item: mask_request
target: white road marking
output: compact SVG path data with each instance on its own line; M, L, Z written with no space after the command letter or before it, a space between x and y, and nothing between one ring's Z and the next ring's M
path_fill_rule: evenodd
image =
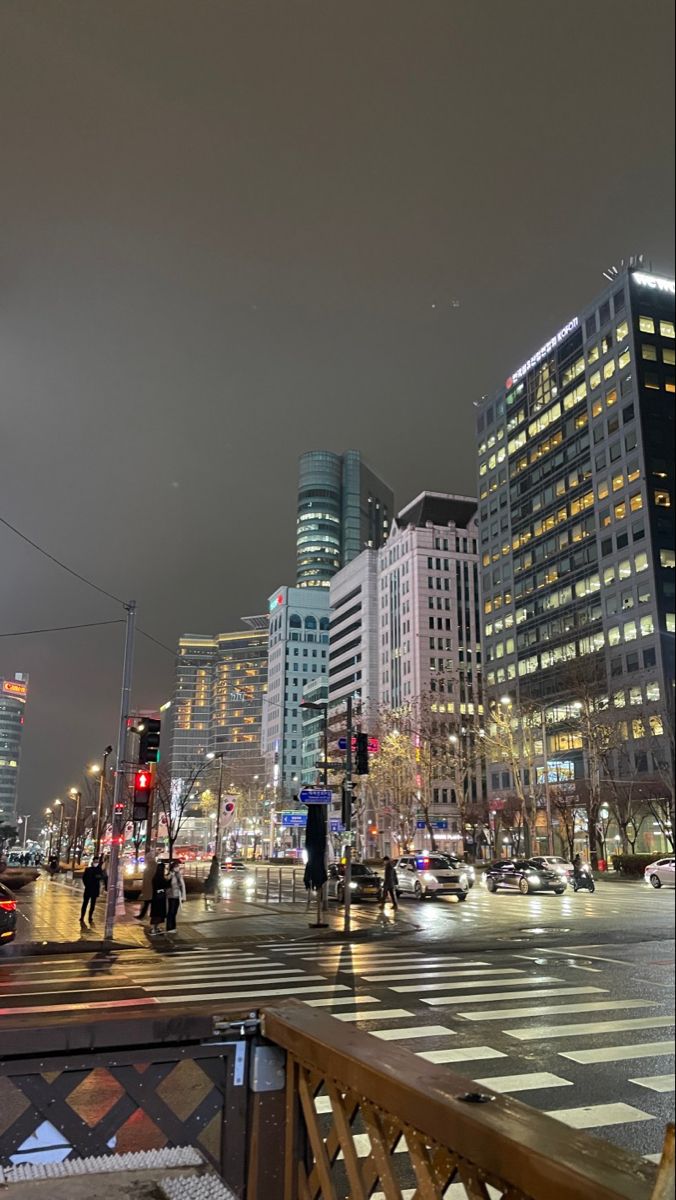
M436 1064L442 1064L507 1057L506 1054L487 1046L468 1047L417 1052L417 1056Z
M661 1153L656 1154L650 1154L644 1156L644 1160L656 1164L660 1164L662 1157Z
M539 1026L505 1031L509 1036L522 1041L564 1037L571 1037L592 1034L627 1031L635 1029L652 1029L670 1027L674 1022L673 1016L667 1017L652 1017L602 1022L579 1023L575 1022L560 1026Z
M348 991L346 985L326 985L322 986L314 985L299 992L296 987L257 990L255 994L256 998L271 996L286 996L290 995L302 998L305 994L321 992ZM247 993L223 991L200 995L199 999L204 1001L232 999L237 999L243 1001L247 1000ZM186 1003L186 997L181 995L170 997L162 997L162 1003Z
M477 1013L459 1012L458 1015L466 1019L477 1021L483 1020L490 1021L523 1017L533 1017L561 1013L577 1013L601 1011L633 1010L638 1008L657 1007L656 1003L645 1001L609 1001L605 1000L587 1003L552 1005L538 1005L507 1009L489 1013Z
M669 1093L675 1091L675 1077L674 1073L667 1074L632 1078L629 1082L658 1093Z
M475 986L483 989L494 987L523 986L526 981L522 974L512 979L502 977L497 979L469 979L463 982L442 981L434 984L421 984L393 986L389 989L397 993L449 990L465 990L469 987ZM555 983L563 982L558 976L536 976L531 978L532 984Z
M376 1004L381 1003L376 997L365 995L352 995L342 997L314 999L305 1000L304 1003L309 1006L316 1007L329 1007L335 1004L364 1004L371 1003Z
M325 976L317 975L309 975L301 973L300 976L286 974L279 976L271 976L264 974L259 977L248 978L240 980L220 980L229 987L243 988L258 994L257 989L258 983L267 983L265 982L281 983L285 982L297 984L313 981L325 980ZM202 988L206 986L214 986L220 981L213 979L208 979L190 983L181 981L159 985L149 985L146 990L157 992L172 991L179 987L184 990L193 990Z
M375 1030L370 1031L372 1036L388 1041L405 1040L426 1037L437 1037L451 1035L455 1032L447 1027L437 1025L424 1026L399 1027L391 1029Z
M529 1072L512 1075L475 1078L476 1083L486 1086L499 1093L508 1093L520 1091L546 1089L556 1087L574 1086L573 1082L548 1072Z
M598 994L607 990L590 986L581 988L571 987L533 989L511 992L501 992L483 995L479 993L475 996L456 995L422 998L422 1002L432 1006L440 1006L452 1003L475 1004L486 1004L494 1001L520 999L561 996L567 995Z
M380 1019L400 1019L415 1015L408 1010L402 1009L375 1009L372 1011L360 1011L353 1013L333 1013L334 1020L335 1019L345 1022L350 1022Z
M497 968L476 966L476 969L458 968L435 969L434 973L436 978L447 977L455 978L467 976L478 976L508 974L524 974L523 969L515 968ZM416 979L430 977L416 970L410 971L400 973L378 974L364 975L365 981L383 983L392 981Z
M559 1056L583 1064L592 1064L604 1062L613 1062L637 1058L670 1056L674 1054L674 1041L643 1042L632 1045L622 1045L564 1052L559 1052Z
M656 1119L652 1115L625 1103L610 1103L549 1111L546 1115L552 1117L573 1128L578 1130L636 1122L648 1121Z

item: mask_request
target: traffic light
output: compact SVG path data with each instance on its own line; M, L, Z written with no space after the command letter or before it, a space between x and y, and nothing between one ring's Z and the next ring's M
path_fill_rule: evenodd
M152 776L148 770L143 769L136 772L134 780L133 821L138 822L147 820L148 815L149 795L152 784Z
M365 775L369 773L369 736L364 732L358 732L356 736L356 773L359 775Z
M138 763L145 765L158 763L160 759L160 740L161 724L160 720L151 718L143 718L138 727L140 732Z

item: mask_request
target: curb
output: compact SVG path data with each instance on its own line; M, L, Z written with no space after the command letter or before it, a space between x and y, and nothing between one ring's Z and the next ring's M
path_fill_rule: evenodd
M47 956L53 956L64 954L110 951L111 949L120 950L141 950L145 948L141 944L118 942L113 940L93 939L91 941L37 942L14 942L3 946L0 955L0 963L10 958L21 958Z

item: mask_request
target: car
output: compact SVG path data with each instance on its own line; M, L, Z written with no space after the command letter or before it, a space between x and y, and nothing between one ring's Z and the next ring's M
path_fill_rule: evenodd
M664 886L671 887L675 887L675 860L674 856L669 856L657 860L645 868L644 875L645 882L651 884L656 890Z
M560 856L550 855L541 856L535 855L530 860L540 868L546 870L553 870L565 878L568 883L571 883L574 875L574 868L572 862Z
M466 873L470 889L473 887L476 881L476 871L473 865L465 863L463 859L454 854L444 853L439 856L446 860L451 868Z
M380 876L365 864L355 862L351 863L351 880L350 884L351 898L353 902L359 902L366 899L381 900L382 896L382 882ZM343 864L330 864L328 872L327 888L329 899L334 899L339 903L343 903L345 898L345 868Z
M244 861L237 858L227 857L222 861L221 866L222 871L229 873L242 873L246 871L246 865Z
M12 892L4 885L0 882L0 945L7 944L15 939L16 935L17 913L17 908L16 901Z
M534 892L551 891L559 895L563 894L568 886L564 877L556 871L538 866L534 860L500 860L492 864L485 873L485 884L489 892L494 893L501 889L517 891L524 895Z
M397 875L397 895L412 895L419 900L430 898L445 894L455 895L461 902L466 899L470 887L469 878L464 864L460 867L451 866L444 855L411 855L402 857L394 864Z

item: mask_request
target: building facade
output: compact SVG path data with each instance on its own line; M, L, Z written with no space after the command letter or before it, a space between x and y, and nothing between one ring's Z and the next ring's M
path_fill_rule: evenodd
M262 750L266 764L266 779L272 786L276 803L297 794L303 763L301 704L305 687L316 678L326 676L328 667L329 637L329 595L327 589L280 587L269 597L268 683L263 709Z
M391 489L365 465L358 451L348 451L342 454L326 451L309 451L300 457L297 515L297 586L303 588L328 588L332 577L366 547L379 548L387 538L393 513L394 501Z
M5 823L14 824L17 813L19 774L25 709L28 692L28 675L24 673L16 673L13 677L0 679L0 824Z
M620 724L630 773L648 774L654 769L646 720L659 729L661 708L673 706L674 654L674 412L675 394L674 281L630 267L619 272L606 288L510 376L495 396L482 402L477 420L481 577L485 689L489 700L540 706L546 741L540 740L543 779L569 780L589 777L590 765L573 718L588 680L594 681L601 703ZM493 797L511 785L504 772L493 766L487 781Z
M246 629L214 635L185 635L179 641L175 693L172 705L173 729L171 756L171 774L174 779L189 776L208 753L225 753L230 777L239 783L263 772L260 747L263 698L267 683L268 617L245 618Z
M378 616L378 550L366 549L333 577L330 587L330 639L328 681L328 697L331 708L342 707L349 694L353 697L355 715L366 730L377 725L379 705L378 656L379 635Z
M470 498L425 491L400 512L386 546L379 553L379 695L383 712L410 714L414 724L419 723L421 741L435 740L441 765L432 790L432 815L439 829L437 840L461 847L464 832L460 815L464 807L482 811L484 792L483 766L479 738L483 712L478 569L477 501Z

